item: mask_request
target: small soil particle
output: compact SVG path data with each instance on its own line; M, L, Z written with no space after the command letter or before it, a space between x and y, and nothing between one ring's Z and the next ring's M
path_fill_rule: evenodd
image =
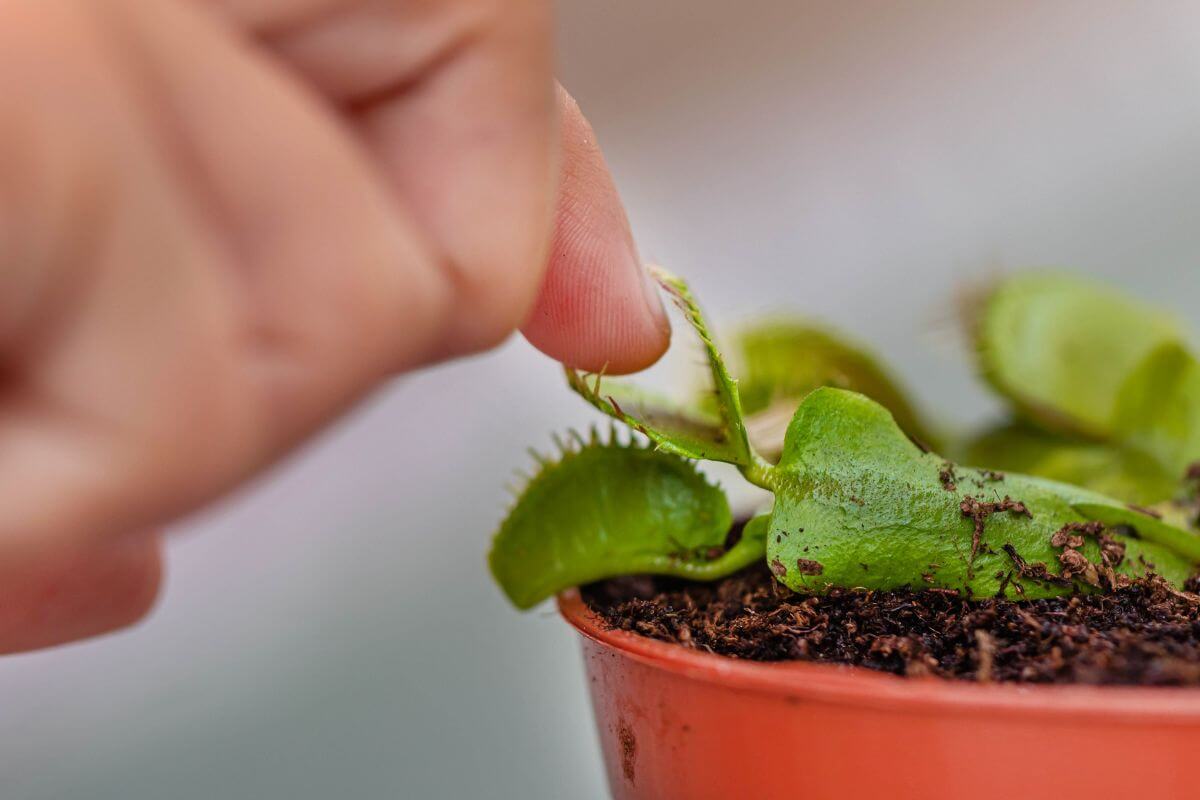
M1189 592L1179 592L1157 576L1136 580L1107 592L1029 601L997 599L967 600L951 591L913 590L878 592L835 590L823 597L794 593L777 582L765 565L758 565L710 585L664 578L617 579L585 587L584 598L607 626L729 657L766 661L797 660L854 665L901 675L1003 682L1200 686L1200 596L1190 593L1200 581L1189 582ZM1062 532L1064 546L1089 533Z
M991 682L993 678L993 668L995 649L995 643L990 633L982 629L975 629L974 634L976 645L976 679L980 682Z

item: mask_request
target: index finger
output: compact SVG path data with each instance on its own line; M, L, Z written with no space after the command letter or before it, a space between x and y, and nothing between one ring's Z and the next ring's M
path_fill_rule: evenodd
M622 374L641 370L658 360L670 342L670 327L656 287L641 262L622 203L593 132L573 98L559 86L559 100L562 164L553 238L546 275L533 310L522 329L527 339L542 351L572 367L591 372Z

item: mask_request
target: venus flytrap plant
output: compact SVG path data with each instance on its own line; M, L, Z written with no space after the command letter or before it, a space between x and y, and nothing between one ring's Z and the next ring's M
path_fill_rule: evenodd
M740 395L693 296L682 280L661 272L657 277L703 342L712 385L710 398L693 408L666 406L622 383L567 370L568 385L598 409L648 438L650 447L597 437L580 438L540 465L496 535L490 558L493 574L513 603L525 609L569 586L619 575L650 572L712 581L763 558L780 582L797 591L822 592L834 587L875 589L938 588L977 598L999 594L1030 598L1117 587L1129 577L1153 571L1179 586L1200 560L1200 537L1099 493L1043 479L960 467L914 443L885 407L857 392L819 387L802 398L787 429L777 463L771 463L752 447ZM694 459L733 463L747 480L775 494L771 513L754 518L731 547L726 546L732 520L725 495L696 471Z

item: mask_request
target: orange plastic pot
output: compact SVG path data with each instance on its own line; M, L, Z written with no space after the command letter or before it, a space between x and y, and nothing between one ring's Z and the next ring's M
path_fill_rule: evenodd
M869 670L805 663L752 663L701 653L623 632L604 629L574 591L559 597L560 613L580 632L596 722L612 794L619 800L791 800L828 798L906 800L1036 800L1040 798L1200 798L1200 690L996 685L979 685L933 679L903 679Z

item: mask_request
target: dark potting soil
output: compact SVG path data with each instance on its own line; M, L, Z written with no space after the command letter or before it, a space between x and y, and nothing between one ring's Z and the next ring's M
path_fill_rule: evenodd
M1109 593L1020 602L998 599L968 601L950 591L836 591L822 598L796 594L779 584L763 564L711 584L647 577L614 579L584 588L584 599L608 626L679 645L741 659L764 661L799 660L854 665L906 676L935 676L975 681L1200 686L1200 597L1175 590L1162 580L1151 576Z

